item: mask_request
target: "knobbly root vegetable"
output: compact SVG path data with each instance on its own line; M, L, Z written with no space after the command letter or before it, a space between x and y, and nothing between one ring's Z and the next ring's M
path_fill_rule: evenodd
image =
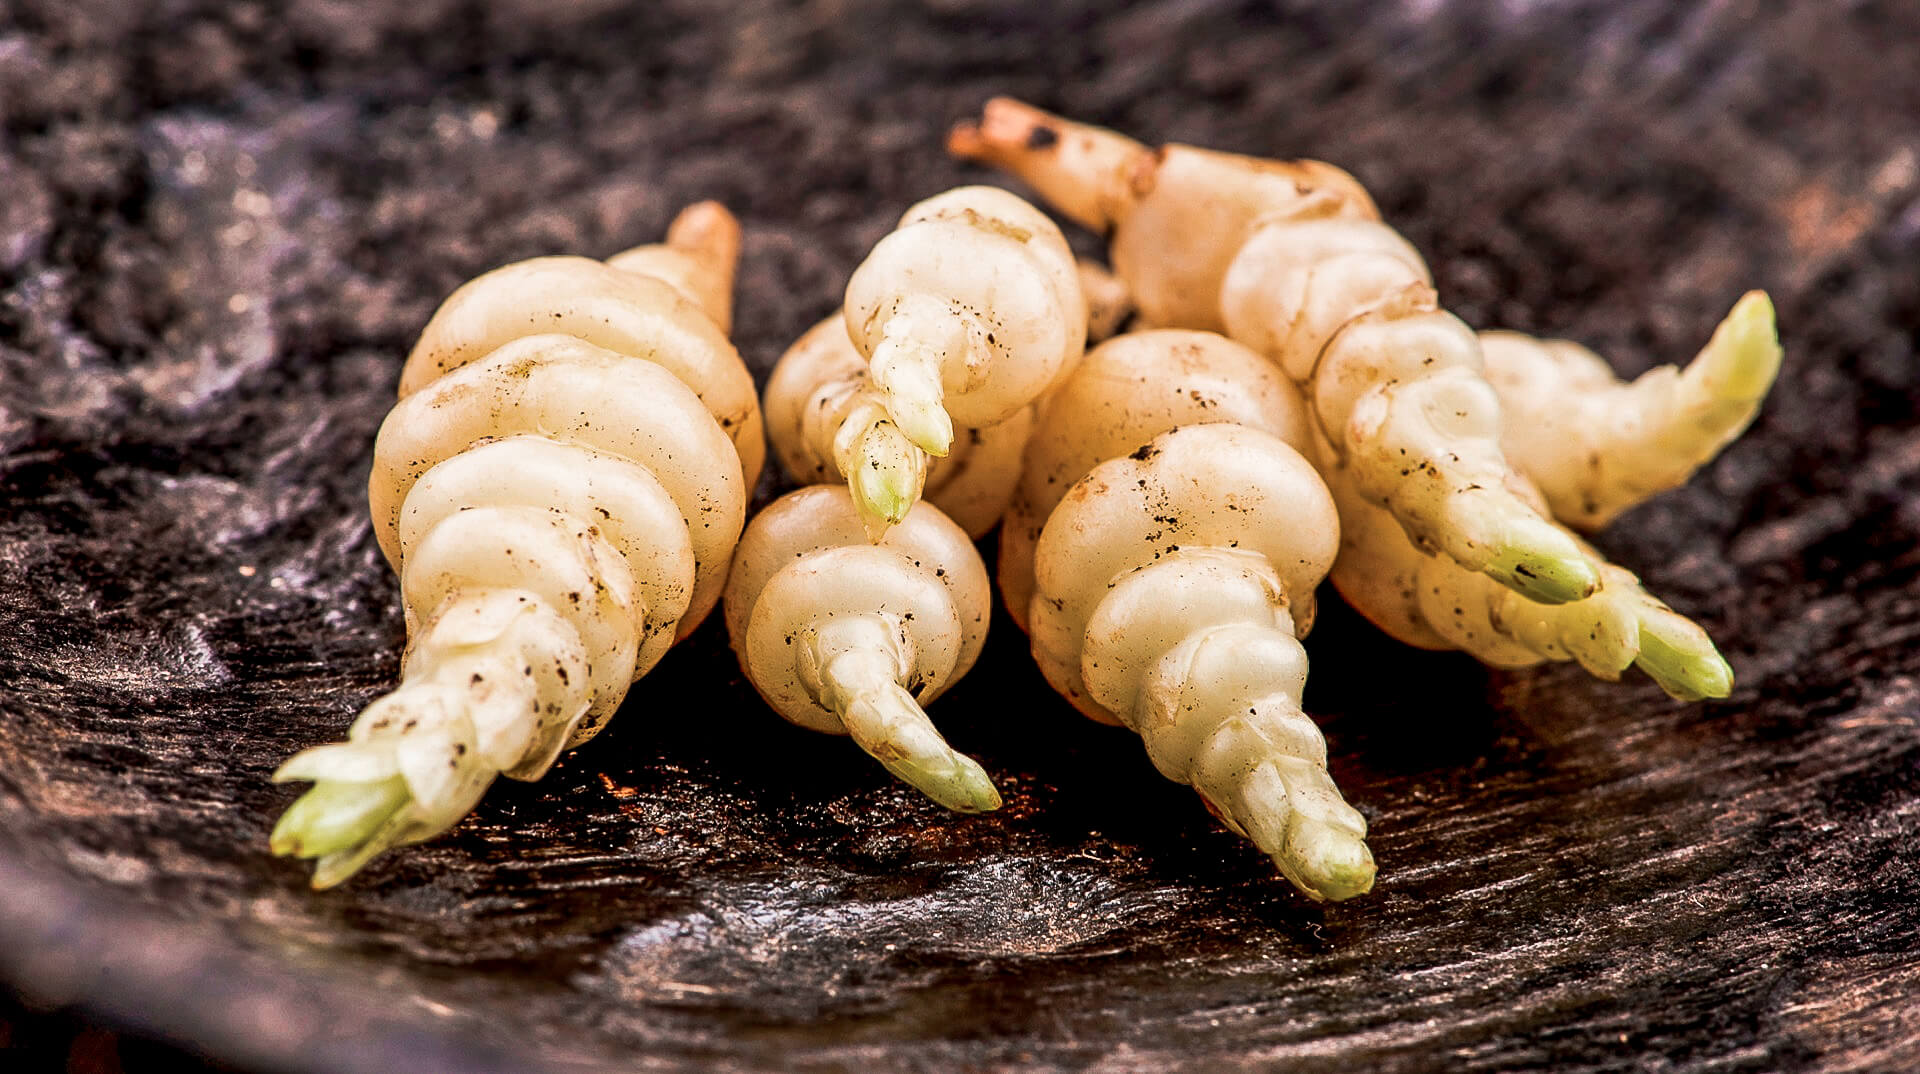
M1330 577L1348 603L1390 635L1418 647L1462 650L1495 667L1518 668L1549 660L1574 660L1596 677L1615 681L1628 666L1638 666L1671 696L1686 701L1726 697L1732 689L1732 671L1703 629L1648 594L1631 572L1601 560L1601 586L1588 598L1552 606L1530 601L1479 573L1468 571L1447 559L1423 554L1380 508L1367 501L1348 482L1328 482L1338 505L1344 538Z
M782 467L801 484L850 483L857 501L872 508L862 514L875 540L924 496L976 539L989 532L1005 512L1033 420L1033 407L1024 407L998 424L960 430L946 456L931 460L892 425L878 392L869 385L866 362L848 337L843 316L837 312L805 333L776 363L763 399L769 438Z
M1425 556L1381 508L1367 502L1338 471L1326 476L1340 514L1342 546L1330 576L1351 604L1394 637L1425 648L1459 648L1496 667L1521 667L1547 660L1576 660L1598 677L1614 680L1630 665L1639 665L1670 693L1685 700L1725 696L1731 686L1731 671L1702 630L1646 593L1632 574L1597 557L1604 584L1589 598L1560 605L1539 605L1443 557ZM1041 524L1071 485L1096 464L1178 426L1224 421L1260 429L1306 453L1312 450L1310 417L1296 387L1276 367L1248 349L1213 333L1161 330L1126 334L1091 350L1072 374L1044 402L1019 485L1000 539L999 580L1010 610L1023 625L1033 589L1033 551Z
M788 494L758 514L741 539L723 604L732 644L749 679L775 710L794 724L829 733L845 733L894 774L941 804L964 813L997 809L1002 800L980 765L949 747L922 708L971 668L985 639L990 599L985 569L967 534L928 503L916 505L876 544L869 544L862 521L845 487L817 485Z
M738 232L726 210L708 203L683 212L663 246L630 251L621 262L661 274L642 276L582 258L541 258L498 269L462 287L436 312L402 371L402 398L381 427L368 489L377 540L400 577L410 640L399 687L364 710L343 742L305 750L285 762L274 778L316 783L285 813L270 839L275 853L316 859L315 887L338 884L387 847L424 840L450 827L473 806L497 773L528 781L544 774L558 753L595 735L636 680L711 610L720 593L759 460L760 419L749 375L715 322L724 319Z
M838 311L805 332L775 364L763 401L769 439L785 471L800 484L849 483L857 502L868 505L868 530L875 540L923 496L978 540L998 524L1009 504L1035 411L1030 404L992 426L960 428L946 456L931 459L910 442L889 417L882 395L870 384L868 365L847 334L844 315ZM1078 276L1088 303L1086 339L1106 339L1131 312L1131 299L1118 279L1097 264L1078 262Z
M1049 681L1088 716L1136 730L1162 774L1194 786L1220 818L1265 851L1294 885L1314 899L1343 899L1369 891L1375 872L1363 817L1344 801L1327 770L1324 737L1299 706L1308 663L1297 638L1311 624L1313 591L1333 560L1340 541L1335 506L1314 469L1298 451L1259 429L1230 424L1186 426L1159 436L1130 455L1104 461L1076 482L1051 512L1034 551L1035 591L1029 610L1034 655Z
M1685 370L1663 365L1628 384L1617 379L1604 359L1578 344L1500 331L1480 333L1487 378L1498 392L1505 417L1501 443L1507 454L1537 484L1559 521L1593 531L1652 495L1680 485L1750 425L1778 372L1782 356L1771 303L1762 291L1744 295Z
M1101 461L1128 454L1155 437L1182 425L1228 422L1260 429L1304 453L1312 451L1311 423L1297 389L1263 357L1230 340L1210 332L1164 329L1122 334L1090 350L1072 374L1042 402L1000 538L997 575L1008 610L1024 629L1033 589L1033 555L1043 524L1070 487Z
M1112 261L1146 323L1223 331L1275 360L1304 390L1323 440L1320 456L1329 471L1344 470L1368 501L1386 508L1417 545L1494 578L1537 602L1562 602L1587 596L1599 583L1597 568L1568 534L1551 525L1512 486L1519 476L1500 451L1500 404L1484 377L1477 336L1439 306L1424 262L1406 241L1380 222L1371 200L1350 176L1324 163L1261 160L1178 145L1152 149L1115 133L1061 119L1016 101L990 101L979 123L957 126L948 141L951 152L1008 169L1065 213L1110 237Z
M849 402L830 452L817 443L814 450L848 475L855 502L876 533L895 522L918 498L925 465L912 452L944 457L952 447L955 426L981 430L1008 420L1030 404L1081 356L1087 312L1073 259L1057 227L1039 211L1002 189L964 186L910 207L895 231L881 240L853 275L845 294L844 325L853 345L867 361L871 391Z

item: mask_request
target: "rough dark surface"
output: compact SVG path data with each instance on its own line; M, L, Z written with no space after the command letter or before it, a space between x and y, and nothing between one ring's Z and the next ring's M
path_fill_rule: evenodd
M1920 360L1920 13L1906 3L1613 2L1179 3L664 3L0 1L0 976L24 1001L258 1070L738 1069L1885 1070L1920 1067ZM901 788L848 743L787 727L753 699L712 623L637 688L614 726L537 785L501 785L448 837L386 857L340 891L310 893L303 869L265 853L267 830L295 792L266 781L286 753L332 737L396 675L402 616L364 513L370 447L413 333L458 282L512 258L557 251L603 254L655 237L681 203L719 197L745 221L738 341L758 371L827 309L856 261L908 202L981 174L941 156L945 127L1004 92L1148 138L1337 161L1355 172L1434 265L1443 296L1468 322L1578 337L1632 372L1689 355L1743 288L1773 291L1788 351L1780 388L1752 431L1690 485L1615 523L1600 543L1719 638L1741 681L1725 704L1677 705L1640 678L1612 686L1563 667L1508 674L1396 646L1335 605L1308 644L1336 777L1371 820L1381 880L1371 897L1315 907L1148 765L1136 739L1085 722L1048 694L1004 621L983 666L935 715L1000 781L1008 807L984 819L950 816Z

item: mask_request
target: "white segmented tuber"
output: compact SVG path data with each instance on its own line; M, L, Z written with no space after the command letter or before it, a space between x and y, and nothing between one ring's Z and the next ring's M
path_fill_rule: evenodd
M883 397L870 383L867 362L848 337L843 312L836 312L804 333L775 364L763 401L769 440L784 469L796 482L807 484L848 482L858 503L868 505L869 532L876 538L924 496L976 539L993 530L1007 510L1019 472L1021 456L1034 422L1034 405L1025 406L995 425L959 428L947 456L930 459L893 424ZM1087 342L1107 339L1131 312L1131 299L1122 282L1101 266L1080 260L1077 271L1087 303Z
M387 847L426 839L454 824L499 774L535 780L563 749L590 739L619 705L629 686L699 622L718 600L761 452L759 415L747 371L715 322L726 318L738 225L715 203L685 210L662 245L630 251L619 260L647 277L581 258L541 258L496 270L459 289L436 313L402 371L402 398L381 427L369 489L376 537L400 576L410 641L399 688L366 708L341 743L306 750L284 763L275 780L312 780L316 785L287 811L271 836L274 852L318 859L313 885L336 885Z
M1598 678L1615 681L1628 666L1638 666L1673 697L1689 701L1728 696L1733 673L1704 630L1647 593L1633 573L1603 560L1599 563L1601 586L1589 597L1552 606L1531 601L1478 573L1468 571L1446 558L1423 555L1381 509L1358 494L1350 484L1330 481L1342 522L1342 546L1330 577L1348 603L1386 632L1407 643L1426 648L1463 650L1491 666L1517 668L1549 660L1574 660Z
M849 281L843 311L847 335L867 365L867 386L840 401L844 417L834 436L809 448L815 458L835 462L875 534L897 520L918 498L925 465L912 452L944 457L953 446L956 428L984 429L1013 419L1076 362L1084 347L1087 311L1074 261L1057 227L1043 214L1012 194L992 187L961 187L910 207L895 231L881 240Z
M1033 551L1043 524L1069 488L1099 462L1129 453L1159 434L1183 425L1230 422L1266 431L1304 453L1312 450L1310 420L1297 390L1261 356L1215 333L1167 329L1128 333L1091 349L1071 376L1042 402L1000 538L997 575L1008 610L1024 628L1033 586Z
M986 570L966 533L929 504L918 504L876 544L869 544L862 521L845 487L817 485L788 494L758 514L741 539L726 592L725 616L733 647L751 682L774 709L794 724L831 733L845 733L895 775L949 808L969 813L997 809L1002 800L980 765L949 747L922 709L973 666L985 639L990 599Z
M1313 590L1332 563L1340 538L1335 506L1312 466L1299 452L1266 432L1233 423L1186 426L1158 436L1131 455L1102 462L1073 485L1049 516L1035 551L1035 592L1028 610L1034 654L1047 679L1088 716L1132 728L1163 775L1193 785L1223 820L1266 852L1295 886L1315 899L1343 899L1369 891L1375 872L1363 817L1344 801L1327 770L1324 738L1299 706L1308 664L1297 638L1311 623Z
M1545 603L1586 597L1599 583L1597 568L1569 535L1552 525L1511 485L1519 476L1500 451L1500 403L1484 378L1478 339L1468 327L1438 307L1426 267L1415 250L1379 220L1371 200L1350 176L1323 163L1268 161L1171 144L1156 151L1112 132L1067 121L1016 101L990 101L980 122L955 128L948 145L958 155L989 162L1019 175L1065 213L1111 237L1112 262L1147 323L1222 331L1274 359L1306 391L1323 441L1320 456L1329 473L1343 469L1361 496L1387 509L1414 542Z
M1502 443L1507 455L1538 485L1559 521L1583 529L1599 529L1620 513L1655 494L1680 485L1750 425L1778 372L1782 356L1770 300L1757 290L1741 298L1685 370L1663 365L1628 383L1618 379L1604 359L1578 344L1562 340L1541 340L1509 331L1481 332L1487 377L1500 397L1505 416Z
M924 496L976 539L990 531L1004 513L1019 469L1021 453L1033 423L1033 407L1024 407L996 425L959 430L947 456L930 459L893 425L880 394L869 386L866 362L849 339L842 314L836 313L807 331L775 364L764 398L768 436L784 470L801 484L851 483L858 501L873 507L863 515L876 539Z

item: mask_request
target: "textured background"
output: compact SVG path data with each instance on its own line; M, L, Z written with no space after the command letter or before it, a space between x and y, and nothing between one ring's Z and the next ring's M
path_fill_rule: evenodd
M133 1066L164 1049L107 1032L178 1042L243 1069L474 1071L514 1069L1226 1069L1868 1070L1920 1066L1920 420L1920 12L1908 3L1601 2L1191 3L664 3L0 0L0 975L38 1015L0 1009L0 1050L82 1053ZM284 754L333 736L396 675L402 617L364 516L370 446L412 336L453 286L502 261L561 250L602 255L655 237L681 203L722 198L746 224L737 336L757 371L826 310L859 257L909 201L981 175L940 155L943 130L993 93L1011 93L1136 135L1342 163L1433 263L1444 299L1470 323L1578 337L1630 372L1689 356L1743 288L1773 291L1788 352L1780 387L1753 430L1688 487L1621 519L1599 542L1717 636L1741 679L1727 703L1679 706L1642 679L1601 685L1568 668L1492 674L1462 656L1405 651L1328 601L1307 700L1328 728L1335 776L1372 822L1381 880L1371 897L1314 907L1149 766L1135 739L1089 724L1049 697L1004 621L981 669L934 713L1008 793L999 815L954 818L903 790L849 744L787 727L751 697L713 622L636 689L616 724L538 785L500 785L453 834L382 860L341 891L309 893L303 869L265 854L266 831L294 792L265 780Z

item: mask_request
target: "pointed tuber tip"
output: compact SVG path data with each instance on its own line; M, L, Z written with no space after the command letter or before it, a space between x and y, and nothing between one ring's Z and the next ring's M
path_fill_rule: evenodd
M997 810L1002 804L1002 798L984 769L971 758L955 751L943 757L906 758L882 763L888 770L944 807L962 813L979 813Z
M947 808L966 813L986 812L999 808L1002 798L982 767L971 758L956 751L944 740L913 696L896 682L887 682L876 688L853 694L841 716L856 744L899 778Z
M1305 893L1316 899L1337 902L1371 892L1378 868L1369 848L1364 841L1348 838L1328 840L1319 854L1304 857L1297 854L1292 862L1293 874L1289 877Z
M1323 771L1294 785L1272 763L1260 765L1242 777L1226 803L1203 788L1201 793L1218 813L1231 819L1256 846L1270 856L1281 873L1301 892L1318 901L1339 901L1371 891L1377 867L1365 840L1365 821L1340 796ZM1296 778L1307 770L1295 765Z
M1639 651L1634 663L1649 675L1670 696L1687 702L1723 698L1730 695L1734 682L1732 669L1702 628L1674 612L1661 612L1641 623Z
M411 802L411 796L403 777L397 775L373 782L320 781L286 810L270 836L269 847L275 855L317 859L362 847Z
M1594 565L1569 535L1541 519L1515 519L1507 528L1504 539L1481 572L1533 601L1546 604L1558 604L1585 599L1599 588L1599 575Z
M898 395L890 394L888 400L888 410L896 426L913 445L935 457L944 457L949 453L954 435L953 423L945 408L937 401L926 402L903 400Z
M1708 362L1716 374L1716 394L1725 399L1755 400L1766 394L1777 376L1783 355L1778 338L1775 308L1765 291L1753 290L1744 294L1715 331L1706 348Z

